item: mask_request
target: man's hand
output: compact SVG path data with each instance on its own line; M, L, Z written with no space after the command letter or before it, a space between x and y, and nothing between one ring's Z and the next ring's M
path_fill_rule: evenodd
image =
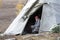
M31 28L34 28L34 25L31 25Z

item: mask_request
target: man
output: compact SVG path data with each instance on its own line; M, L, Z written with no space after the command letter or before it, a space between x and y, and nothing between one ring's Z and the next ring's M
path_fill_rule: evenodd
M35 21L36 21L34 25L31 26L32 30L32 33L38 33L40 25L40 20L38 16L35 16Z

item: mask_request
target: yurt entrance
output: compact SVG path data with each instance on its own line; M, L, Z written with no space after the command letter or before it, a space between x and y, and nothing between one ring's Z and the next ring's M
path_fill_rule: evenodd
M41 21L42 12L43 6L39 7L41 8L37 8L39 9L35 11L30 17L26 25L22 34L32 34L32 30L31 25L34 25L35 23L35 16L38 16Z

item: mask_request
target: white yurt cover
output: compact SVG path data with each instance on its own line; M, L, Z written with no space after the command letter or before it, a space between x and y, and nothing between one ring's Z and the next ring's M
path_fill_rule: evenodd
M48 4L44 4L43 7L42 16L40 29L39 31L51 31L51 29L55 27L55 25L59 24L60 22L60 0L42 0L39 2L46 3Z

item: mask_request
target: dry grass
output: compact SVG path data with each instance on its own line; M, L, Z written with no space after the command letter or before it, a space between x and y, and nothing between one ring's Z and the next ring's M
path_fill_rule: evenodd
M23 35L13 36L15 35L10 35L0 36L0 40L4 40L10 38L15 38L17 40L56 40L59 36L60 38L60 34L53 33L51 34L44 34L42 33L37 35L35 34L31 34Z
M60 38L60 34L53 33L55 34L48 34L44 35L46 34L42 35L40 34L35 36L35 34L25 35L22 36L18 35L20 36L15 36L17 40L56 40L59 36Z

